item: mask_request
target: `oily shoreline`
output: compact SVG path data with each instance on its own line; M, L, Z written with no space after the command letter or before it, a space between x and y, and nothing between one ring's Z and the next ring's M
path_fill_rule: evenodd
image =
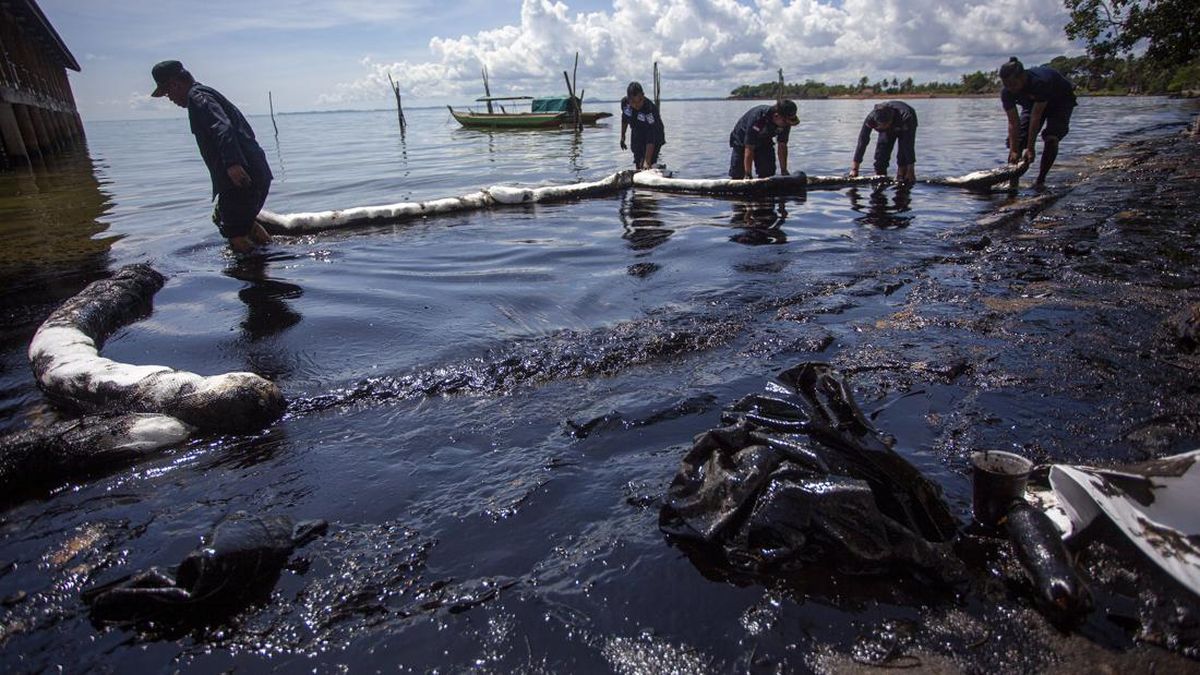
M1200 197L1200 172L1194 165L1200 141L1189 134L1137 138L1089 158L1077 181L1039 193L1022 193L971 225L944 235L960 252L919 266L880 272L873 284L901 296L839 335L842 346L829 360L849 376L863 399L895 401L913 421L906 435L928 434L933 455L964 481L969 481L968 454L983 447L1016 451L1040 463L1122 464L1200 448L1200 355L1195 352L1194 317L1200 304L1200 220L1192 207ZM966 536L962 545L989 560L990 577L968 612L955 607L929 607L891 654L908 654L933 671L954 672L960 669L1037 670L1054 665L1081 672L1102 663L1144 671L1152 659L1159 672L1188 672L1200 656L1200 599L1173 582L1112 532L1102 532L1093 539L1076 543L1077 565L1096 597L1096 609L1084 624L1063 632L1042 619L1022 591L1026 583L1007 544ZM827 646L808 659L815 670L863 669L855 651ZM883 624L865 630L866 639L895 634L895 626ZM974 636L967 650L948 646L947 635Z

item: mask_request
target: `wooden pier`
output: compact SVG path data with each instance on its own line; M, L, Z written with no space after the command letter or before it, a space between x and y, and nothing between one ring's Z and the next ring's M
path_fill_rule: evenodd
M0 168L7 169L28 165L73 147L84 138L84 131L65 70L80 71L80 66L34 0L0 0L0 156Z

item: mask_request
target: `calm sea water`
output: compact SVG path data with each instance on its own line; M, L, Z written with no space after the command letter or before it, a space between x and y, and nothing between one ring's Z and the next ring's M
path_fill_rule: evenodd
M767 589L709 581L658 533L656 504L693 435L718 424L720 409L808 355L771 318L772 302L944 253L943 233L962 227L1007 198L918 185L909 193L845 189L757 202L635 192L573 203L507 209L281 239L248 262L231 259L209 218L208 180L181 110L177 120L87 123L87 154L0 177L0 310L0 432L56 418L33 384L24 351L35 328L58 302L122 265L147 260L170 277L150 317L113 335L103 353L121 362L162 364L206 374L249 369L276 380L295 407L284 420L257 438L202 439L157 460L19 504L0 515L0 580L6 665L15 669L137 669L267 667L285 670L350 668L611 670L728 668L760 644L832 639L851 631L859 608L787 598ZM408 110L409 131L402 138L393 112L293 114L251 118L277 175L266 207L281 213L449 197L494 184L550 184L599 178L632 163L618 145L619 122L563 131L489 132L460 129L444 109ZM148 642L126 631L97 631L78 602L79 587L152 565L173 565L221 515L239 509L329 519L332 534L304 550L308 571L283 576L270 605L249 611L226 629ZM919 100L918 176L956 175L1002 163L1005 122L996 100ZM1083 99L1050 182L1082 169L1086 156L1138 132L1178 129L1196 106L1163 98ZM723 176L728 164L727 132L750 102L663 102L668 137L661 160L685 177ZM815 174L844 173L869 101L805 101L791 143L791 168ZM719 347L608 366L600 376L571 366L615 341L707 322L736 327ZM898 448L941 483L957 507L965 508L965 485L916 439L899 438ZM477 377L457 395L420 397L405 377L435 379L448 370ZM490 382L478 374L516 353L534 365L524 378ZM570 427L612 412L656 424L616 424L581 440ZM875 422L892 432L905 423L885 411ZM562 353L565 360L538 372L539 355ZM835 338L854 316L826 320Z

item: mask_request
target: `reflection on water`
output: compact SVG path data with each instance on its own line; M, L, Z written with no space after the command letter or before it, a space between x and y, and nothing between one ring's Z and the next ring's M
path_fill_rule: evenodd
M93 173L92 162L82 150L36 162L34 167L0 173L0 278L8 289L40 284L57 273L71 273L78 266L99 263L117 237L95 237L108 228L99 220L110 202Z
M729 237L731 242L747 245L784 244L789 240L782 227L788 217L788 203L786 197L772 200L760 200L744 202L732 202L732 213L729 223L740 230ZM798 201L803 204L804 198L800 197Z
M896 184L894 185L882 185L869 189L851 187L847 191L852 210L863 215L855 218L855 222L881 229L899 229L907 227L913 218L911 214L911 186Z
M582 127L576 127L572 132L569 152L568 153L568 162L572 172L576 174L580 173L583 167L581 163L581 159L583 154L583 131Z
M109 250L119 236L99 236L108 229L100 220L110 202L93 172L93 164L82 147L71 152L35 161L32 166L0 173L0 360L0 431L23 425L23 417L39 414L28 407L41 405L40 397L32 381L25 352L37 326L59 303L106 273L109 266Z
M628 190L620 198L618 216L623 228L622 238L628 242L629 248L635 251L648 251L666 242L673 235L673 230L667 227L661 217L659 200L662 196L642 191Z
M223 271L224 275L248 283L236 294L246 307L245 316L240 325L246 346L247 369L271 379L287 376L292 370L287 361L278 357L278 351L269 344L263 345L258 344L301 323L302 315L293 309L288 301L299 299L303 294L303 290L299 285L268 276L268 266L272 259L271 255L251 255L241 257Z

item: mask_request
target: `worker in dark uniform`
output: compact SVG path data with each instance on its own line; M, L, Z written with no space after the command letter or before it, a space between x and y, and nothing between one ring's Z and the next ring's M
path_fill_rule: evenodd
M1044 66L1026 69L1015 56L1000 68L1000 76L1004 86L1001 93L1002 106L1008 118L1007 146L1009 150L1009 164L1021 161L1032 162L1035 156L1034 148L1038 130L1042 132L1043 152L1036 184L1043 185L1047 174L1057 158L1060 141L1068 134L1071 115L1077 102L1072 83L1054 69ZM1019 117L1016 109L1018 105L1022 108Z
M217 200L213 218L219 230L236 253L247 253L257 245L271 242L270 236L255 219L265 202L273 177L264 152L257 142L253 131L239 109L213 88L198 83L179 61L171 60L158 63L151 69L156 85L152 97L166 96L175 104L188 110L189 121L201 155L210 173L213 195Z
M761 178L776 175L775 160L778 156L780 174L788 176L788 143L790 128L799 123L796 103L785 99L772 106L762 105L750 109L738 121L729 137L731 152L729 175L733 179L752 178L752 170ZM772 144L776 145L776 153L772 153Z
M635 168L641 170L653 167L658 157L659 150L665 142L665 129L656 106L646 98L641 84L635 81L630 83L627 88L627 96L620 101L621 117L620 148L626 150L626 129L632 127L631 140Z
M850 171L850 177L858 176L861 163L872 132L876 131L879 135L874 156L874 168L877 175L886 177L894 145L899 144L897 156L897 181L903 183L915 183L915 135L918 124L917 115L912 107L901 101L890 101L876 105L866 118L860 131Z

